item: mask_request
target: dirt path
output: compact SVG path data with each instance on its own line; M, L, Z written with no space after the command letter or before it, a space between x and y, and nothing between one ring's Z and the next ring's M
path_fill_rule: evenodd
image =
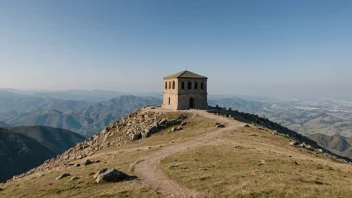
M243 123L224 117L213 115L204 111L191 110L193 111L186 111L201 115L208 118L214 119L214 121L220 121L226 124L226 128L220 129L216 129L212 132L196 137L189 141L180 144L176 144L171 146L166 147L146 157L142 160L140 160L135 163L133 168L136 175L145 183L150 186L154 188L160 193L166 196L173 197L208 197L207 194L192 191L172 180L163 172L157 168L157 164L159 164L162 159L166 157L187 149L195 147L209 140L211 140L221 135L225 131L237 129L239 127L243 126Z

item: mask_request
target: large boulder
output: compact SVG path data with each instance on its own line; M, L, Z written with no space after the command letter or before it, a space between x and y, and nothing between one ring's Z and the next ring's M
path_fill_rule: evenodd
M134 140L132 141L138 140L142 138L142 134L140 133L136 133L138 134L132 134L130 135L131 139L132 140Z
M59 180L69 176L71 175L68 173L64 173L62 174L55 179L58 180Z
M157 123L159 124L157 125L164 126L168 124L168 120L165 118L163 119Z
M100 171L96 174L96 183L112 182L118 182L123 181L129 178L130 177L126 174L118 170L114 169L108 169L106 168Z
M85 166L87 166L93 163L91 160L87 159L83 164Z

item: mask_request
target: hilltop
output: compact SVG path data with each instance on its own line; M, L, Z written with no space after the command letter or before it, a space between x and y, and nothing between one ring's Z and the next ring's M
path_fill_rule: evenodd
M67 130L41 126L27 127L21 126L23 127L12 127L0 128L0 182L10 178L15 175L22 173L42 163L46 160L60 154L85 139L84 137Z
M214 109L210 112L196 110L184 111L175 111L167 110L156 107L146 107L133 112L124 118L109 125L102 131L58 156L0 186L1 190L0 195L6 197L16 196L39 197L88 197L92 196L113 197L166 197L170 196L183 197L191 195L198 197L224 197L228 196L243 197L325 197L352 196L352 190L348 187L352 184L351 167L348 163L349 159L340 157L321 147L314 141L266 119L250 114L222 109ZM127 180L115 183L96 183L93 175L104 168L114 168L131 176Z

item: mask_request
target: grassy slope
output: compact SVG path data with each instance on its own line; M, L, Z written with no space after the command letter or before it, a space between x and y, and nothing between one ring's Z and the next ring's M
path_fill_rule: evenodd
M255 129L249 129L243 128L243 130L237 131L229 131L224 136L195 149L185 151L173 156L170 156L163 160L161 167L170 177L186 185L186 187L200 191L207 191L215 197L336 197L340 196L347 197L352 197L352 191L350 187L352 184L351 166L339 163L326 158L321 154L314 153L306 150L292 147L287 143L290 141L283 137L274 135L266 131Z
M170 127L150 137L151 138L143 139L141 143L136 142L133 144L124 145L116 149L104 150L88 159L99 160L102 162L84 167L60 167L56 169L31 175L20 180L12 181L3 185L4 191L0 191L0 196L9 197L74 197L89 197L93 196L98 197L160 197L161 195L156 194L154 190L144 185L141 181L137 180L128 181L112 184L104 184L98 185L94 183L93 174L105 167L115 168L133 176L131 168L133 163L154 151L161 149L166 146L186 141L191 139L196 136L212 131L213 121L202 117L193 117L189 114L189 118L192 122L185 126L184 131L173 132L169 132ZM54 179L64 172L68 172L73 176L79 176L81 179L74 181L69 181L70 177L57 181ZM170 112L167 116L171 119L179 117L178 115ZM73 163L82 163L85 159L72 162ZM112 138L118 138L118 136L113 136ZM195 127L199 130L194 131Z
M271 130L260 130L256 128L244 128L236 131L228 131L221 137L208 142L201 146L165 158L160 166L170 177L185 185L189 188L208 192L216 197L269 197L290 197L294 196L307 197L332 197L340 195L345 197L352 196L352 190L348 187L352 185L351 167L331 160L322 155L302 149L289 146L287 138L271 134ZM213 125L215 121L202 117L189 117L193 122L185 126L185 130L177 132L167 132L167 129L144 140L140 143L129 144L116 149L104 150L90 157L90 159L102 161L86 167L60 167L56 169L31 175L19 180L10 182L0 186L5 189L0 192L0 196L7 197L17 196L30 197L153 197L160 197L154 190L144 185L140 180L134 180L111 184L94 184L92 174L104 167L115 168L132 175L131 164L153 152L169 145L187 141L194 137L214 130ZM63 172L67 172L74 176L78 176L82 178L75 181L69 181L70 177L58 181L54 179ZM258 166L262 159L264 165ZM175 114L169 114L170 117L175 117ZM82 162L82 159L74 163Z

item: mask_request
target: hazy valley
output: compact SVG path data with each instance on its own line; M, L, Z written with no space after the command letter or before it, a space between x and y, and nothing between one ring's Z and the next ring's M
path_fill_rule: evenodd
M82 136L67 130L40 126L24 126L20 127L10 127L0 128L0 182L10 178L15 175L20 174L42 163L46 160L60 154L76 144L85 140L86 139Z
M68 100L46 97L36 97L37 94L25 95L7 91L0 91L0 126L48 126L67 129L88 137L102 130L105 126L114 121L121 118L136 109L146 105L161 104L161 100L157 98L145 96L146 97L128 96L121 96L98 102L90 100L88 99L95 99L94 95L86 96L88 100ZM67 94L66 98L73 98L78 95L71 93L71 96ZM54 95L51 91L49 96ZM96 95L102 92L98 91Z

